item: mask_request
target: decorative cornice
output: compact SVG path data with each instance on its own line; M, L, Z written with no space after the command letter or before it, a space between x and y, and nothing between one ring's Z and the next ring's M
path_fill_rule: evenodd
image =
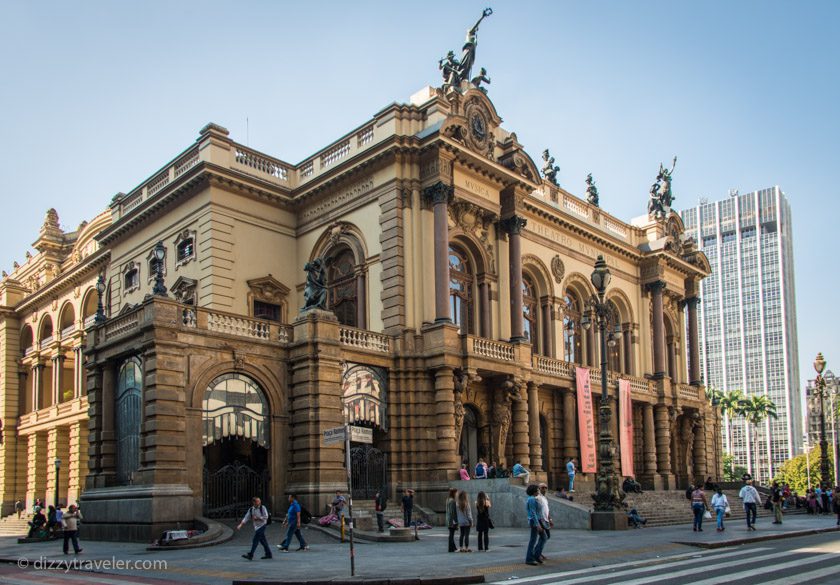
M107 264L110 259L111 250L103 248L86 257L80 264L78 264L52 281L14 307L16 312L27 311L37 304L57 291L69 285L76 285L86 278L90 273Z

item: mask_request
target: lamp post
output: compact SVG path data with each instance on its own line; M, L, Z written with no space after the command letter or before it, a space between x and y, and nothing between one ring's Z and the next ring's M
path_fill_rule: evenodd
M162 241L159 241L155 246L153 250L153 254L156 261L155 270L155 283L152 291L153 295L165 297L167 296L167 290L163 281L163 269L166 253L166 249Z
M805 451L806 457L806 469L808 488L809 492L811 489L810 461L809 447L810 448L808 433L806 432L803 443Z
M829 396L831 429L832 434L833 470L834 468L834 486L840 481L840 461L838 461L837 427L837 421L836 400L838 389L837 379L831 370L827 370L823 376L825 386Z
M54 462L55 466L55 485L54 504L57 508L59 504L59 494L60 490L59 488L60 476L59 474L61 462L60 458L56 458Z
M593 496L596 517L598 512L614 515L611 519L604 519L605 523L598 527L602 529L626 528L626 519L618 517L624 497L620 487L614 464L614 456L615 450L610 427L612 414L607 382L607 343L616 344L616 330L606 331L611 323L612 312L610 306L605 301L605 291L612 277L603 257L599 254L590 280L598 293L587 301L587 310L582 319L582 326L588 329L592 322L590 313L594 314L594 321L600 333L601 369L601 397L599 411L600 430L599 434L598 469L596 477L596 492ZM597 521L593 516L593 530Z
M718 450L718 440L719 430L717 422L718 422L718 409L720 402L720 395L716 389L713 394L711 403L713 408L713 414L715 423L713 431L714 439L714 471L715 481L720 481Z
M97 325L105 322L106 318L104 311L103 301L103 297L106 290L106 286L104 277L101 273L98 278L95 286L97 293L97 309L94 317L94 321Z
M829 463L827 453L828 450L827 445L825 420L824 395L826 386L826 382L822 375L826 365L826 361L821 353L818 354L814 362L814 367L817 374L815 381L815 392L819 398L820 414L820 447L821 451L820 458L820 467L821 483L827 486L829 478Z

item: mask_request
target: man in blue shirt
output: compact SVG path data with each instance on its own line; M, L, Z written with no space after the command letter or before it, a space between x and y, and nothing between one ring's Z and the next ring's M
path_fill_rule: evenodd
M570 493L575 491L574 488L574 481L576 472L575 459L571 458L566 465L567 473L569 480L569 486L568 490Z
M530 473L518 460L514 465L512 469L512 477L523 477L525 485L529 484Z
M526 554L526 564L531 565L535 565L542 564L542 551L546 541L546 536L542 521L543 514L541 505L536 496L539 491L537 484L530 484L526 490L526 494L529 496L526 503L526 508L530 530L530 537Z
M291 543L293 536L297 537L299 544L298 551L305 551L309 549L300 531L301 523L301 505L297 502L295 494L289 494L289 506L284 524L288 525L286 537L282 543L277 547L284 552L289 552L289 547Z

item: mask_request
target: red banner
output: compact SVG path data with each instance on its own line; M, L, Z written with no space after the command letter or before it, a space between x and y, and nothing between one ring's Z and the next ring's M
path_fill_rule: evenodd
M633 442L633 437L634 433L633 422L631 390L629 380L619 379L619 431L621 474L626 477L635 477L633 455L634 455Z
M579 440L581 456L580 463L580 471L584 473L593 473L597 472L596 445L590 379L590 373L588 368L576 367L576 374Z

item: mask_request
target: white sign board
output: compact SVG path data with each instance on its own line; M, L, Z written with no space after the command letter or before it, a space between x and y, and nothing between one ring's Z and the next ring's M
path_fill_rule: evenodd
M329 445L346 441L345 440L345 427L341 426L325 430L323 433L323 439L324 445Z
M352 442L365 443L373 443L373 433L372 429L363 427L354 426L350 426L350 439Z

